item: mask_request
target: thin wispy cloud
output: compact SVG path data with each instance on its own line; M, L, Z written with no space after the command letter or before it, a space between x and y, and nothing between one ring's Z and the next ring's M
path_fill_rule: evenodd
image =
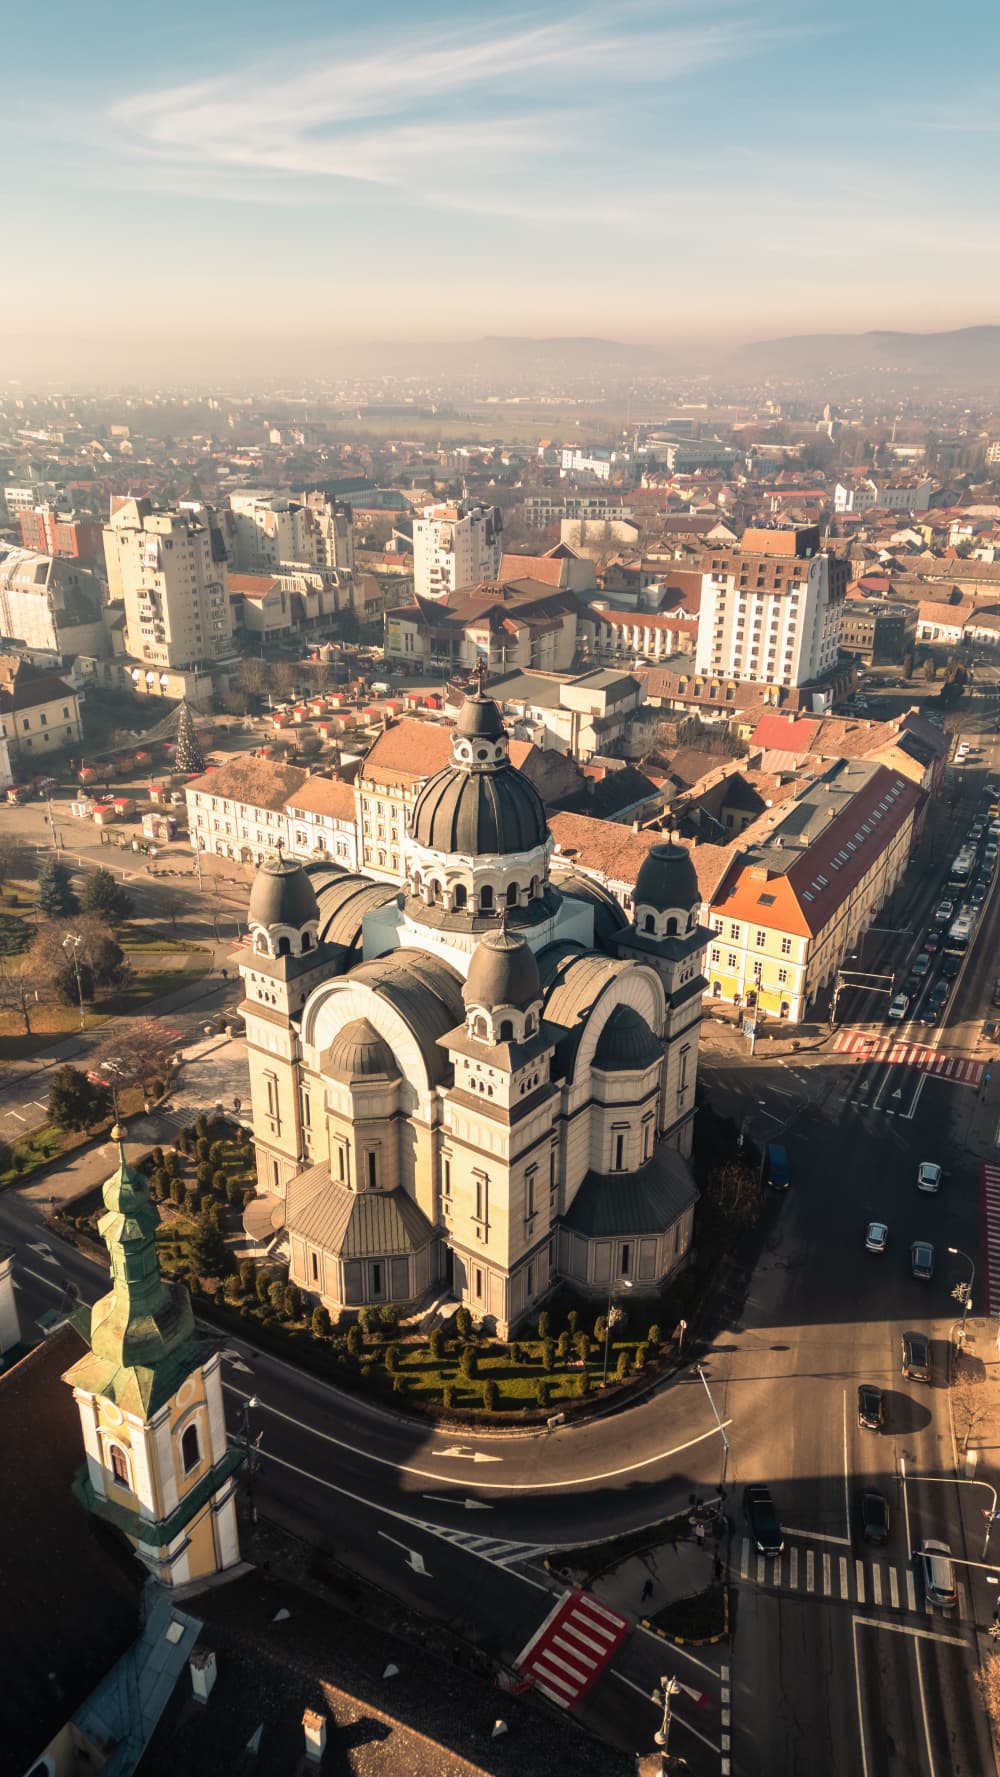
M300 179L393 186L433 202L437 183L448 206L480 208L485 193L471 189L473 179L508 187L505 208L515 214L522 206L510 183L529 176L549 183L599 138L617 158L628 151L628 105L646 95L665 97L671 85L721 62L752 56L772 42L781 29L735 15L703 23L682 6L627 4L613 11L571 12L538 26L520 15L496 16L436 32L427 26L387 38L383 48L338 46L303 68L301 45L293 66L253 66L207 81L129 95L111 106L108 118L121 146L179 167L277 173Z

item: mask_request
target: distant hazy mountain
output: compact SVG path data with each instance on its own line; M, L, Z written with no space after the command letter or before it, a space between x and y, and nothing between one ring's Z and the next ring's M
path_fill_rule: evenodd
M860 334L816 334L757 341L736 350L726 368L757 377L807 377L817 374L862 372L875 377L911 376L994 384L1000 381L1000 325L986 325L932 333L910 333L898 331L872 331Z

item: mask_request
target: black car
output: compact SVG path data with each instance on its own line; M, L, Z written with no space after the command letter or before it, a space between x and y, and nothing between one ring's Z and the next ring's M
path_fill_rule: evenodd
M858 1423L861 1428L878 1431L882 1428L885 1420L884 1395L881 1389L872 1385L859 1385L858 1390Z
M940 967L940 974L943 979L949 981L955 979L960 969L962 960L961 956L951 952L946 952L942 959Z
M888 1540L891 1523L891 1514L888 1502L884 1494L873 1488L867 1488L862 1492L860 1511L863 1537L865 1542L878 1546L884 1546Z
M903 1333L901 1340L901 1367L903 1376L909 1379L925 1382L931 1382L931 1360L930 1343L926 1335L917 1331L908 1331Z
M911 1002L918 996L924 984L922 977L912 973L905 979L902 991Z
M745 1519L758 1553L775 1557L783 1551L784 1543L769 1487L763 1484L753 1484L745 1487L743 1494L743 1510Z

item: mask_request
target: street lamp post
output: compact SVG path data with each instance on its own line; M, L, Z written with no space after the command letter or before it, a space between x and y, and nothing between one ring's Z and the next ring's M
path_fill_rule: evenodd
M616 1282L620 1282L624 1288L631 1289L632 1285L630 1280L623 1278L617 1280L612 1276L609 1290L604 1347L604 1356L602 1386L606 1386L607 1380L609 1358L610 1336L613 1315L616 1321L620 1312L613 1307L613 1294Z
M114 1119L116 1125L120 1124L118 1093L118 1082L128 1079L128 1069L122 1058L113 1058L100 1063L101 1071L111 1075L109 1083L113 1101Z
M975 1278L975 1263L971 1256L962 1250L955 1247L950 1247L946 1250L952 1256L959 1256L966 1260L970 1268L970 1275L968 1283L964 1288L963 1301L963 1314L960 1331L960 1344L964 1348L966 1333L967 1319L972 1303L972 1295Z
M724 1505L726 1497L726 1486L729 1452L730 1447L725 1428L717 1409L702 1367L698 1364L697 1370L706 1392L722 1442L722 1459L719 1492L720 1498Z
M663 1711L661 1725L654 1735L654 1743L665 1755L668 1747L670 1729L672 1718L672 1700L680 1693L680 1683L673 1676L661 1676L659 1693L655 1694L655 1701L662 1703Z
M62 947L65 953L67 945L72 946L72 952L81 1018L81 1029L86 1029L86 1013L79 964L78 952L82 941L80 936L76 934L66 934L62 943Z
M257 1516L254 1483L256 1468L256 1456L262 1434L258 1433L255 1439L251 1438L249 1411L260 1406L259 1398L252 1394L243 1402L243 1444L247 1467L247 1493L249 1520L252 1526L257 1523Z

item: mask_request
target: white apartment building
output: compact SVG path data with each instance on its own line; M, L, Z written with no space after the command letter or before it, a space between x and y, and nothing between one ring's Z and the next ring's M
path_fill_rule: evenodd
M33 511L35 507L44 503L55 505L68 503L66 491L53 482L43 482L20 485L11 484L4 487L4 499L8 517L16 523L19 513Z
M83 655L101 657L110 654L112 647L111 632L106 628L102 613L102 583L94 573L76 562L18 547L5 551L0 546L0 637L20 643L27 654Z
M899 513L923 512L929 509L931 496L936 484L929 478L915 480L907 479L895 483L879 482L870 478L861 478L847 483L838 482L834 489L834 511L839 514L847 513L860 514L876 508Z
M502 514L499 508L460 503L429 506L413 524L414 586L417 597L444 598L458 590L498 578L502 552Z
M819 531L812 526L793 531L747 531L739 548L708 552L703 558L703 577L696 652L696 672L787 687L810 683L831 671L837 664L842 616L847 583L847 565L819 550Z
M155 511L149 499L128 499L114 504L104 538L110 597L124 600L127 652L150 667L186 669L227 656L232 650L232 622L225 543L213 509L197 503L169 511Z
M304 495L306 506L313 519L316 556L316 566L349 574L353 573L355 562L354 535L352 509L348 503L331 499L319 489Z
M262 574L276 571L283 563L316 564L315 525L312 512L301 502L269 491L233 492L229 499L235 533L235 568L243 574Z

